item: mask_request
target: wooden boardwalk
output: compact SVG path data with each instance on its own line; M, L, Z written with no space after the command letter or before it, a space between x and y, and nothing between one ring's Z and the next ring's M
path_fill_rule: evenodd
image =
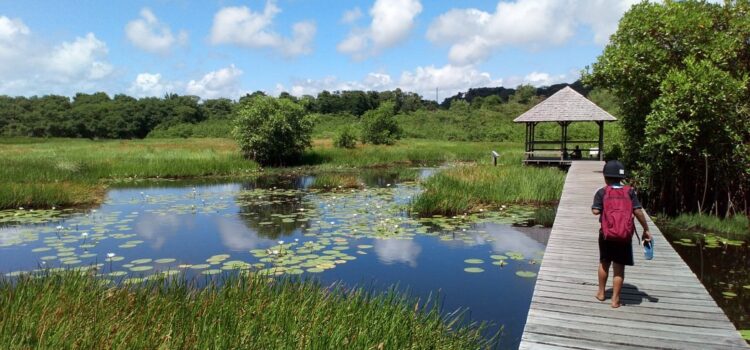
M655 259L650 261L644 260L642 250L634 237L635 267L626 267L625 280L621 300L623 306L613 310L610 305L612 273L608 282L606 302L596 301L598 256L597 234L599 225L597 217L591 214L590 208L595 191L603 185L602 169L603 162L573 162L569 170L549 241L542 261L520 347L527 349L748 349L747 344L690 269L673 249L649 218L649 225L655 240Z

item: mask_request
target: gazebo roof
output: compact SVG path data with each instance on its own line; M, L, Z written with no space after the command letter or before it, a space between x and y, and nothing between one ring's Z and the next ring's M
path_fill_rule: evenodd
M568 86L567 86L532 108L515 119L514 122L560 122L583 121L615 121L616 118Z

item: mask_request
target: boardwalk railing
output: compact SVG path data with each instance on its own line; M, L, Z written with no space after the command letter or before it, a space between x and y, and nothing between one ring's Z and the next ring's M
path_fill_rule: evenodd
M548 244L540 268L520 347L522 349L686 349L748 349L747 344L686 264L672 248L649 218L649 226L655 240L655 260L646 261L634 238L635 266L626 268L624 285L621 298L622 308L611 309L609 298L604 302L596 301L598 256L597 238L599 225L597 217L593 216L590 209L595 191L604 184L601 171L603 162L573 162L569 170ZM611 296L612 274L610 274L607 297Z

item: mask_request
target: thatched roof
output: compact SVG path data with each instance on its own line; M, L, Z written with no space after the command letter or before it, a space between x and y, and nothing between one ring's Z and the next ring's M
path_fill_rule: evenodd
M514 122L552 122L575 121L614 121L617 119L571 88L567 86L535 106L515 119Z

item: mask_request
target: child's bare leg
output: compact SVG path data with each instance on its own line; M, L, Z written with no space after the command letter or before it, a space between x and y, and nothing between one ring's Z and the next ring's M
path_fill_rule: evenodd
M600 301L605 301L605 290L609 272L611 261L601 261L599 265L598 273L599 287L596 297Z
M624 277L625 265L617 263L614 263L613 269L614 275L613 282L613 286L612 307L616 308L620 307L620 293L623 285Z

